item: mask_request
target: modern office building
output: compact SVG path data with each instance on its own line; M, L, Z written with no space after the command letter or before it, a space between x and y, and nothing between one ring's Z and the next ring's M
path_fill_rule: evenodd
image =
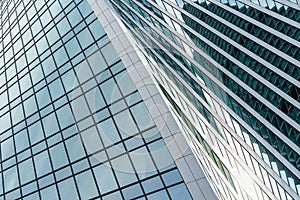
M71 200L78 199L186 199L198 198L216 199L216 196L183 135L180 128L144 65L139 59L138 52L132 51L133 47L125 35L110 39L99 20L86 0L75 1L71 0L5 0L0 2L1 17L0 48L0 150L1 159L0 166L0 199L44 199L48 200L61 199ZM122 45L114 46L115 39L122 39ZM111 24L116 23L111 12L110 19ZM119 26L118 30L123 33L124 27Z
M0 2L1 18L0 45L0 148L1 161L0 186L0 199L185 199L299 199L300 189L300 133L300 83L300 3L295 0L226 1L138 0L4 0Z

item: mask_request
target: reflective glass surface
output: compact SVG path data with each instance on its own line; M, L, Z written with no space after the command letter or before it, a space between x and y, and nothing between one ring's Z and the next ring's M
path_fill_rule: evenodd
M67 0L45 0L27 1L19 0L11 1L0 2L1 17L0 46L0 146L1 150L0 199L106 199L136 199L140 198L187 199L191 198L186 186L163 140L135 86L104 30L86 0L73 1ZM149 133L152 137L143 137ZM171 178L167 176L171 174L176 174Z

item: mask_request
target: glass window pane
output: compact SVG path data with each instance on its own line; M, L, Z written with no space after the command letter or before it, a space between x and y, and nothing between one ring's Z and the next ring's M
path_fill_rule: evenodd
M87 102L88 102L89 108L90 108L92 112L94 112L104 107L105 105L105 103L98 87L95 88L85 94Z
M133 112L132 113L134 118L137 123L137 124L141 131L142 131L151 127L154 126L154 123L151 116L146 107L144 104L145 103L140 103L129 109Z
M109 66L116 62L119 58L118 59L118 55L113 46L110 42L109 44L108 44L101 49L102 54L103 54L106 61Z
M98 195L98 193L96 187L95 182L91 173L90 170L88 170L76 176L76 180L78 187L81 199L89 199L94 197Z
M5 191L7 191L11 190L15 188L19 185L18 178L17 169L15 165L14 167L7 169L9 170L4 171L3 175L4 177L4 187Z
M100 138L97 131L95 127L91 127L83 132L81 132L82 141L86 149L88 154L92 154L99 150L103 148Z
M181 185L176 185L170 188L168 188L168 190L170 194L172 199L183 199L187 200L191 199L190 195L185 185L183 184L179 184Z
M117 83L119 86L121 91L124 96L129 94L136 90L136 88L134 84L127 71L125 71L117 75L116 76Z
M63 200L79 199L78 198L78 196L75 185L73 178L70 178L58 183L58 187L60 195L60 198Z
M138 131L137 127L129 111L127 110L124 111L114 116L115 121L117 125L117 127L121 133L122 138L124 138L124 139L132 135L137 133Z
M64 146L63 145L61 142L60 144L56 145L49 150L50 152L51 159L54 169L57 169L69 163L68 162L68 161Z
M19 171L21 183L22 184L26 183L34 179L35 178L33 165L32 160L31 158L19 164Z
M29 144L28 137L26 129L24 130L23 130L17 134L15 136L15 142L16 148L16 152L19 152L23 150L28 147L29 147Z
M52 100L54 100L63 95L64 94L64 90L61 82L59 78L57 79L48 85L49 89L50 89L50 93L52 98Z
M58 196L57 191L55 185L51 185L53 186L50 186L42 190L41 191L41 195L42 199L49 199L53 200L52 199L54 200L59 199Z
M28 128L29 135L30 141L32 145L40 141L44 138L44 134L42 129L41 122L39 121L30 126Z
M99 51L96 51L96 52L89 57L88 56L88 61L94 74L97 74L102 71L106 68L107 68L107 64L105 62L103 57Z
M104 163L106 164L103 164L94 168L93 170L95 174L96 180L97 182L101 193L103 194L112 190L117 189L117 184L115 180L115 178L112 172L112 170L109 164L108 163Z
M53 134L59 130L58 123L57 125L57 120L54 113L51 113L51 114L42 119L42 121L46 137L47 137Z
M63 107L56 111L58 119L58 121L60 125L61 129L63 129L68 126L74 123L75 122L73 118L73 115L70 108L69 104L68 104L64 106Z
M75 136L67 140L66 143L67 151L71 162L75 162L74 161L79 159L85 156L85 153L82 145L82 141L78 134Z
M84 98L82 96L72 101L71 105L72 111L73 109L74 116L76 120L77 121L78 121L83 118L89 115L90 113L90 112Z
M34 157L35 166L37 175L37 177L40 177L50 172L51 171L52 171L50 163L50 161L47 151L43 151L42 153L38 154L35 156Z
M68 15L69 16L67 16L72 26L72 27L76 27L74 26L77 25L82 19L82 18L77 8L73 9Z
M78 42L77 41L75 37L73 38L69 41L68 42L66 45L66 47L68 54L70 57L71 58L73 57L81 51L81 49Z
M84 49L88 46L94 41L91 35L91 34L87 28L85 29L79 33L76 37L77 37L79 42L80 42L81 47Z
M120 141L120 138L116 128L113 122L112 118L108 118L108 119L98 124L99 131L102 139L105 146L108 146L118 141Z
M11 156L15 154L14 147L13 138L11 137L1 143L1 152L2 160L4 160Z
M112 167L116 173L117 179L121 187L129 184L133 182L137 181L137 179L135 173L127 155L123 155L123 156L117 158L113 160L112 161Z
M43 108L46 105L50 103L50 96L46 87L44 88L37 93L36 94L37 99L39 108Z

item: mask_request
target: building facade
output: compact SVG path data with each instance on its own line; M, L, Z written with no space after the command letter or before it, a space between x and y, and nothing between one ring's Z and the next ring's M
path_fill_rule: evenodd
M299 199L300 191L300 88L300 2L296 0L260 0L256 1L238 0L155 0L151 1L143 0L107 0L138 43L137 48L144 54L153 75L170 106L176 114L192 149L217 195L221 199Z
M220 199L299 199L300 189L300 133L300 83L300 15L299 0L222 1L160 0L34 0L5 0L0 2L1 18L0 51L0 148L1 155L0 199Z
M135 51L129 51L132 46L124 36L121 46L114 46L113 38L109 37L107 25L115 25L116 21L113 14L108 14L108 21L99 20L88 1L84 0L75 1L71 0L5 0L0 2L1 18L0 43L0 167L0 199L68 199L196 199L216 199L215 194L183 135L180 126L164 101L156 85ZM116 29L122 32L121 26Z

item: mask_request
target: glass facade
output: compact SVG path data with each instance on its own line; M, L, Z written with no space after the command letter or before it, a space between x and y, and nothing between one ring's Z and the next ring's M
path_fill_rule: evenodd
M276 1L270 0L264 1L170 0L157 0L153 1L141 0L110 0L113 7L125 24L131 31L146 59L156 80L160 84L162 92L173 108L187 133L194 136L191 144L201 159L201 165L216 191L220 199L298 199L300 195L300 120L300 92L299 88L300 68L300 18L299 1Z
M0 185L0 199L156 199L191 199L190 193L161 135L128 72L91 7L86 0L35 0L5 0L0 2L1 18L0 45L0 143L1 160Z

